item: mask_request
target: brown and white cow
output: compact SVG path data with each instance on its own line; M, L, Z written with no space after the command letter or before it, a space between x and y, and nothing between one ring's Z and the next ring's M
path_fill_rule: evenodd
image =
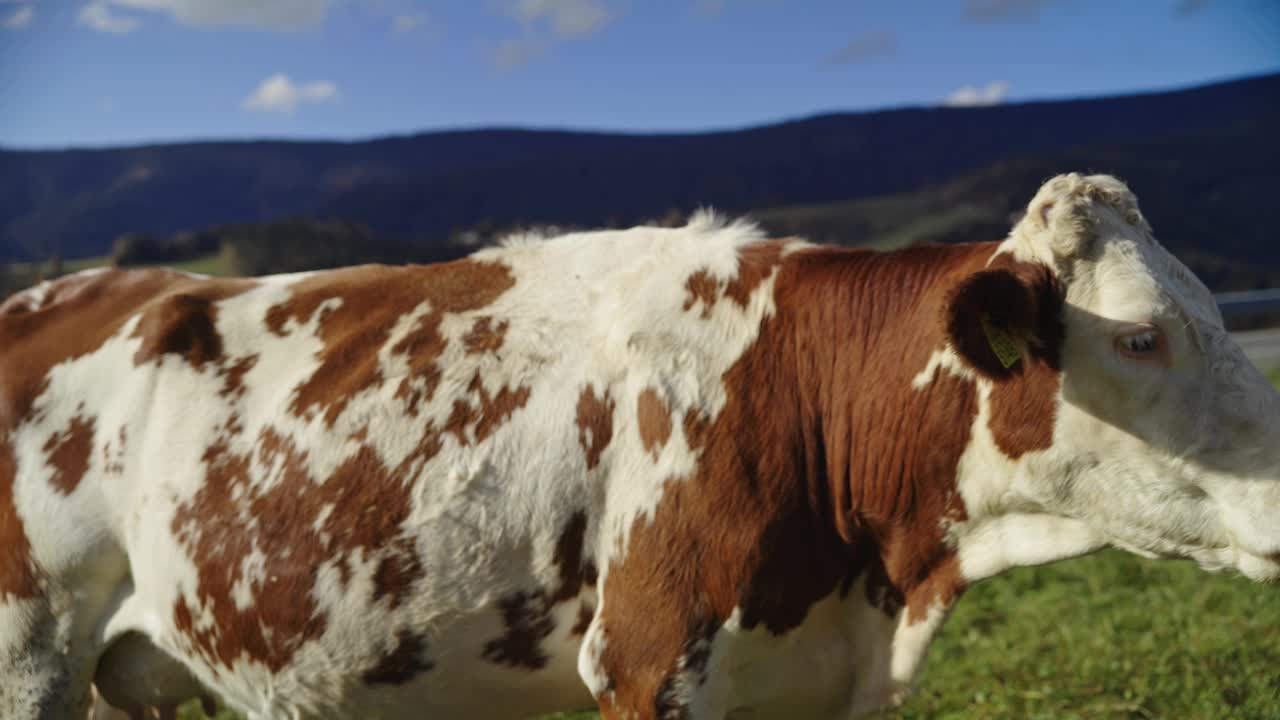
M966 585L1007 569L1119 546L1147 556L1192 557L1209 569L1234 568L1259 581L1280 578L1280 398L1228 338L1209 292L1153 238L1128 189L1111 177L1066 175L1046 183L1006 241L877 253L763 239L753 226L700 215L685 229L640 228L513 242L443 266L357 268L250 280L216 280L151 269L78 274L12 297L0 311L0 718L83 717L92 686L120 707L160 705L209 689L251 717L520 717L598 703L607 718L854 717L903 699L933 636Z

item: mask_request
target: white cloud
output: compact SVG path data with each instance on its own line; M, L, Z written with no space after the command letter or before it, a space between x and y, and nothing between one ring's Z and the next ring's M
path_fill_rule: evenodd
M129 33L138 27L139 23L135 18L115 15L106 2L91 2L81 8L77 18L80 23L100 32L119 34Z
M313 104L335 100L338 94L336 86L329 82L319 81L296 85L286 74L278 73L265 79L242 103L244 108L251 111L272 112L283 114L292 114L301 104Z
M21 5L10 14L3 22L3 26L7 29L15 30L27 27L31 22L34 16L34 8L29 5Z
M419 12L417 13L409 13L396 16L393 23L393 28L396 34L406 34L414 31L426 23L427 17L425 13Z
M881 30L866 32L855 37L844 47L837 51L827 58L826 63L831 65L853 63L895 54L898 47L896 35L890 31Z
M176 21L185 25L211 27L231 26L284 31L304 29L322 24L336 0L97 0L95 4L111 4L138 10L168 14Z
M499 46L495 52L494 59L497 66L504 69L523 65L541 56L546 50L546 44L539 41L527 39L512 39Z
M961 107L986 106L998 104L1005 100L1009 88L1008 83L1001 81L992 81L984 87L966 86L960 88L948 95L944 102L946 106Z
M594 34L603 28L612 18L611 13L597 0L517 0L512 7L513 14L521 20L528 23L546 21L554 33L561 37L582 37Z
M558 43L587 37L596 34L615 19L615 14L599 0L514 0L506 5L509 14L525 26L521 37L509 39L497 47L493 56L495 64L501 68L509 68L525 64L541 56Z

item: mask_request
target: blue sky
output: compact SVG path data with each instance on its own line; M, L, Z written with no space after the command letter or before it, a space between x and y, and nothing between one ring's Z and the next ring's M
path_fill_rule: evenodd
M622 130L695 130L742 126L830 111L951 103L1011 102L1170 88L1280 70L1280 3L1275 0L911 0L806 2L793 0L0 0L0 146L51 147L246 137L351 139L432 129L502 125Z

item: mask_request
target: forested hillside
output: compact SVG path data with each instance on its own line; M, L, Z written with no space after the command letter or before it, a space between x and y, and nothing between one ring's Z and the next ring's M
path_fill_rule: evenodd
M686 213L700 204L735 212L756 211L770 228L799 230L829 241L898 244L926 239L990 237L1045 176L1069 169L1114 171L1132 181L1163 239L1204 266L1223 265L1222 281L1235 287L1263 282L1237 270L1267 270L1280 264L1266 204L1280 189L1274 128L1280 127L1280 74L1169 93L977 108L904 109L870 113L829 115L752 129L694 134L640 135L518 130L485 130L433 133L352 143L239 142L57 151L0 151L0 260L70 259L109 254L121 234L161 236L284 219L359 227L369 241L403 248L395 252L430 258L466 251L457 238L522 224L619 225Z

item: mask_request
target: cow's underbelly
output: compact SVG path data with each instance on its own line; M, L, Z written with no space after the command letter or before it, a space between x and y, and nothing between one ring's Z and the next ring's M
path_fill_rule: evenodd
M100 692L119 708L173 705L201 696L201 685L253 717L357 717L370 719L416 717L482 718L523 718L560 710L591 707L595 704L576 669L581 636L575 629L579 605L576 599L558 604L532 630L536 636L512 637L500 607L490 607L466 616L441 619L440 632L423 631L418 662L387 666L381 675L372 675L366 658L385 628L360 614L331 618L329 632L299 651L288 665L268 672L260 663L241 661L224 668L197 651L173 646L174 626L150 627L154 638L144 634L146 603L125 603L110 624L119 637L104 656L96 677ZM550 630L543 637L538 628Z
M572 601L563 603L514 634L505 624L502 608L492 607L476 614L450 621L443 631L432 635L427 642L436 648L430 655L431 669L402 686L357 683L342 704L340 714L351 717L387 718L422 717L490 718L524 718L567 709L594 707L594 702L576 669L581 636L573 631L578 605ZM540 623L551 632L542 638L534 625Z
M800 626L781 636L773 636L763 626L723 636L725 654L722 665L731 679L727 709L729 718L851 718L883 706L895 692L889 677L889 661L896 620L866 602L862 581L858 581L845 598L836 593L814 605Z
M429 667L404 682L369 682L359 645L382 629L366 625L358 615L343 619L288 666L269 676L249 664L239 664L230 670L213 667L199 654L173 651L179 661L193 669L209 688L258 718L280 716L390 718L413 717L522 718L595 704L576 670L582 636L576 631L580 603L590 600L586 596L557 604L547 616L550 631L536 642L536 656L531 654L533 637L511 637L499 606L445 621L440 632L425 637ZM887 672L894 620L864 602L858 588L844 599L834 595L814 606L802 625L781 636L770 635L763 627L718 635L712 673L722 673L729 680L727 710L728 718L849 718L879 706L892 691ZM165 686L115 686L114 692L138 699L196 697L195 687L154 647L131 634L107 656L118 671L108 675L118 682L133 668L158 668L177 680ZM503 652L494 652L494 642L505 638L510 644Z

